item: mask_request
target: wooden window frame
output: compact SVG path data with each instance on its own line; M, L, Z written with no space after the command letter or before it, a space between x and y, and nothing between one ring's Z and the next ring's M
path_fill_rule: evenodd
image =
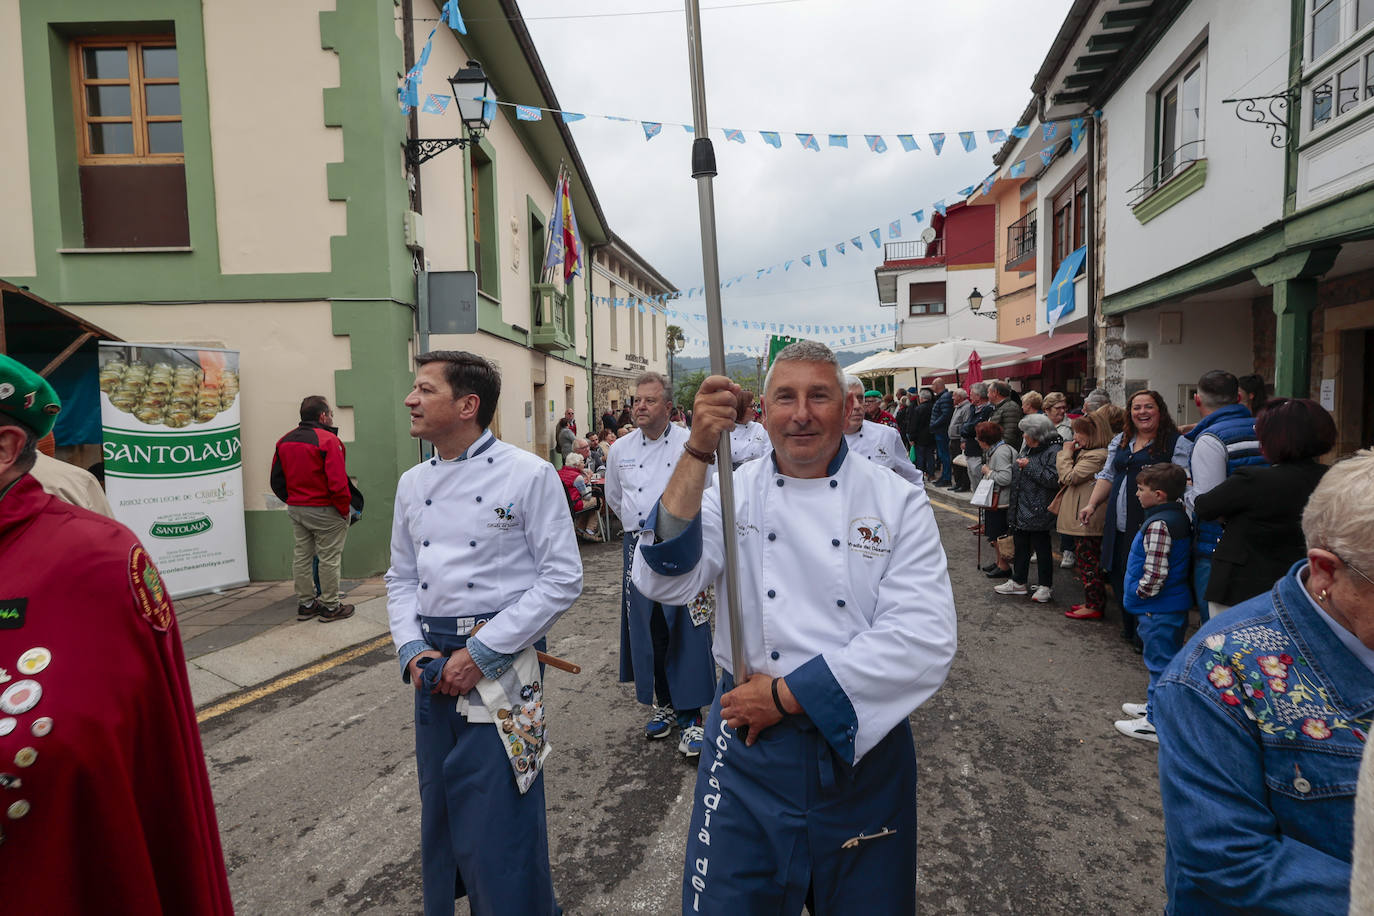
M144 76L142 50L154 48L177 48L175 35L112 36L77 39L71 43L70 63L74 110L78 137L78 165L185 164L185 153L152 153L148 151L148 124L153 123L183 123L183 150L185 141L184 126L184 110L178 115L147 115L145 111L145 87L152 85L175 85L181 88L179 56L177 78L149 78ZM131 123L135 150L133 154L97 154L91 152L89 125L100 123ZM127 79L87 79L84 74L83 51L90 49L110 49L125 48L129 66ZM90 116L87 111L88 98L86 87L104 85L129 86L131 111L129 116Z
M1087 182L1087 172L1085 168L1074 175L1059 192L1052 196L1051 242L1051 274L1057 271L1060 264L1068 254L1087 243L1086 210Z

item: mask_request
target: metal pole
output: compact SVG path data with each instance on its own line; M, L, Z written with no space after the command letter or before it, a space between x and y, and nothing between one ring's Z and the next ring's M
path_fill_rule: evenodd
M686 0L687 33L693 110L692 176L697 181L711 374L726 375L714 202L712 180L716 173L714 151L708 132L699 6L698 0ZM743 683L749 675L745 650L739 580L730 438L727 431L722 433L717 451L729 629L731 645L732 674L737 685Z

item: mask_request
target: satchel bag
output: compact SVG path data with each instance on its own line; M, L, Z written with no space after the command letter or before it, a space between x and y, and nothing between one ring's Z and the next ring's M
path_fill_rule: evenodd
M1013 561L1015 554L1014 540L1011 534L1000 536L995 542L999 558L1009 561Z

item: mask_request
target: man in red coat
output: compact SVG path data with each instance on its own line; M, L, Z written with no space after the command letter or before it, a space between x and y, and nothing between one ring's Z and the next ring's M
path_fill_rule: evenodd
M274 451L270 480L274 494L286 504L294 535L293 576L298 606L298 620L308 620L317 615L323 623L352 617L354 605L342 603L339 585L342 557L350 519L350 488L345 466L345 452L327 400L316 394L302 399L299 425L279 440ZM314 559L318 558L319 596L315 596Z
M50 430L60 406L50 385L18 362L0 354L0 886L4 912L67 914L232 914L232 905L180 638L170 602L156 568L132 532L117 522L48 496L27 470L33 463L37 440Z

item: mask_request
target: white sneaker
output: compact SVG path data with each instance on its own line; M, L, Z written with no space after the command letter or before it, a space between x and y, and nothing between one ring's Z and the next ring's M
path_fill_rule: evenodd
M1002 595L1025 595L1029 593L1026 585L1015 582L1014 580L1010 579L994 588L995 593Z
M1063 552L1061 557L1060 568L1065 569L1073 568L1076 559L1074 551L1069 550Z
M704 738L704 726L697 724L683 729L678 748L679 752L688 758L700 756Z
M1147 704L1143 703L1128 703L1122 703L1121 709L1124 714L1136 718L1141 718L1145 716L1147 711Z
M1038 603L1049 603L1052 598L1052 589L1047 586L1038 586L1032 595L1031 600Z
M1158 740L1155 728L1146 718L1139 718L1115 721L1114 725L1117 731L1126 736L1152 742L1158 744Z

